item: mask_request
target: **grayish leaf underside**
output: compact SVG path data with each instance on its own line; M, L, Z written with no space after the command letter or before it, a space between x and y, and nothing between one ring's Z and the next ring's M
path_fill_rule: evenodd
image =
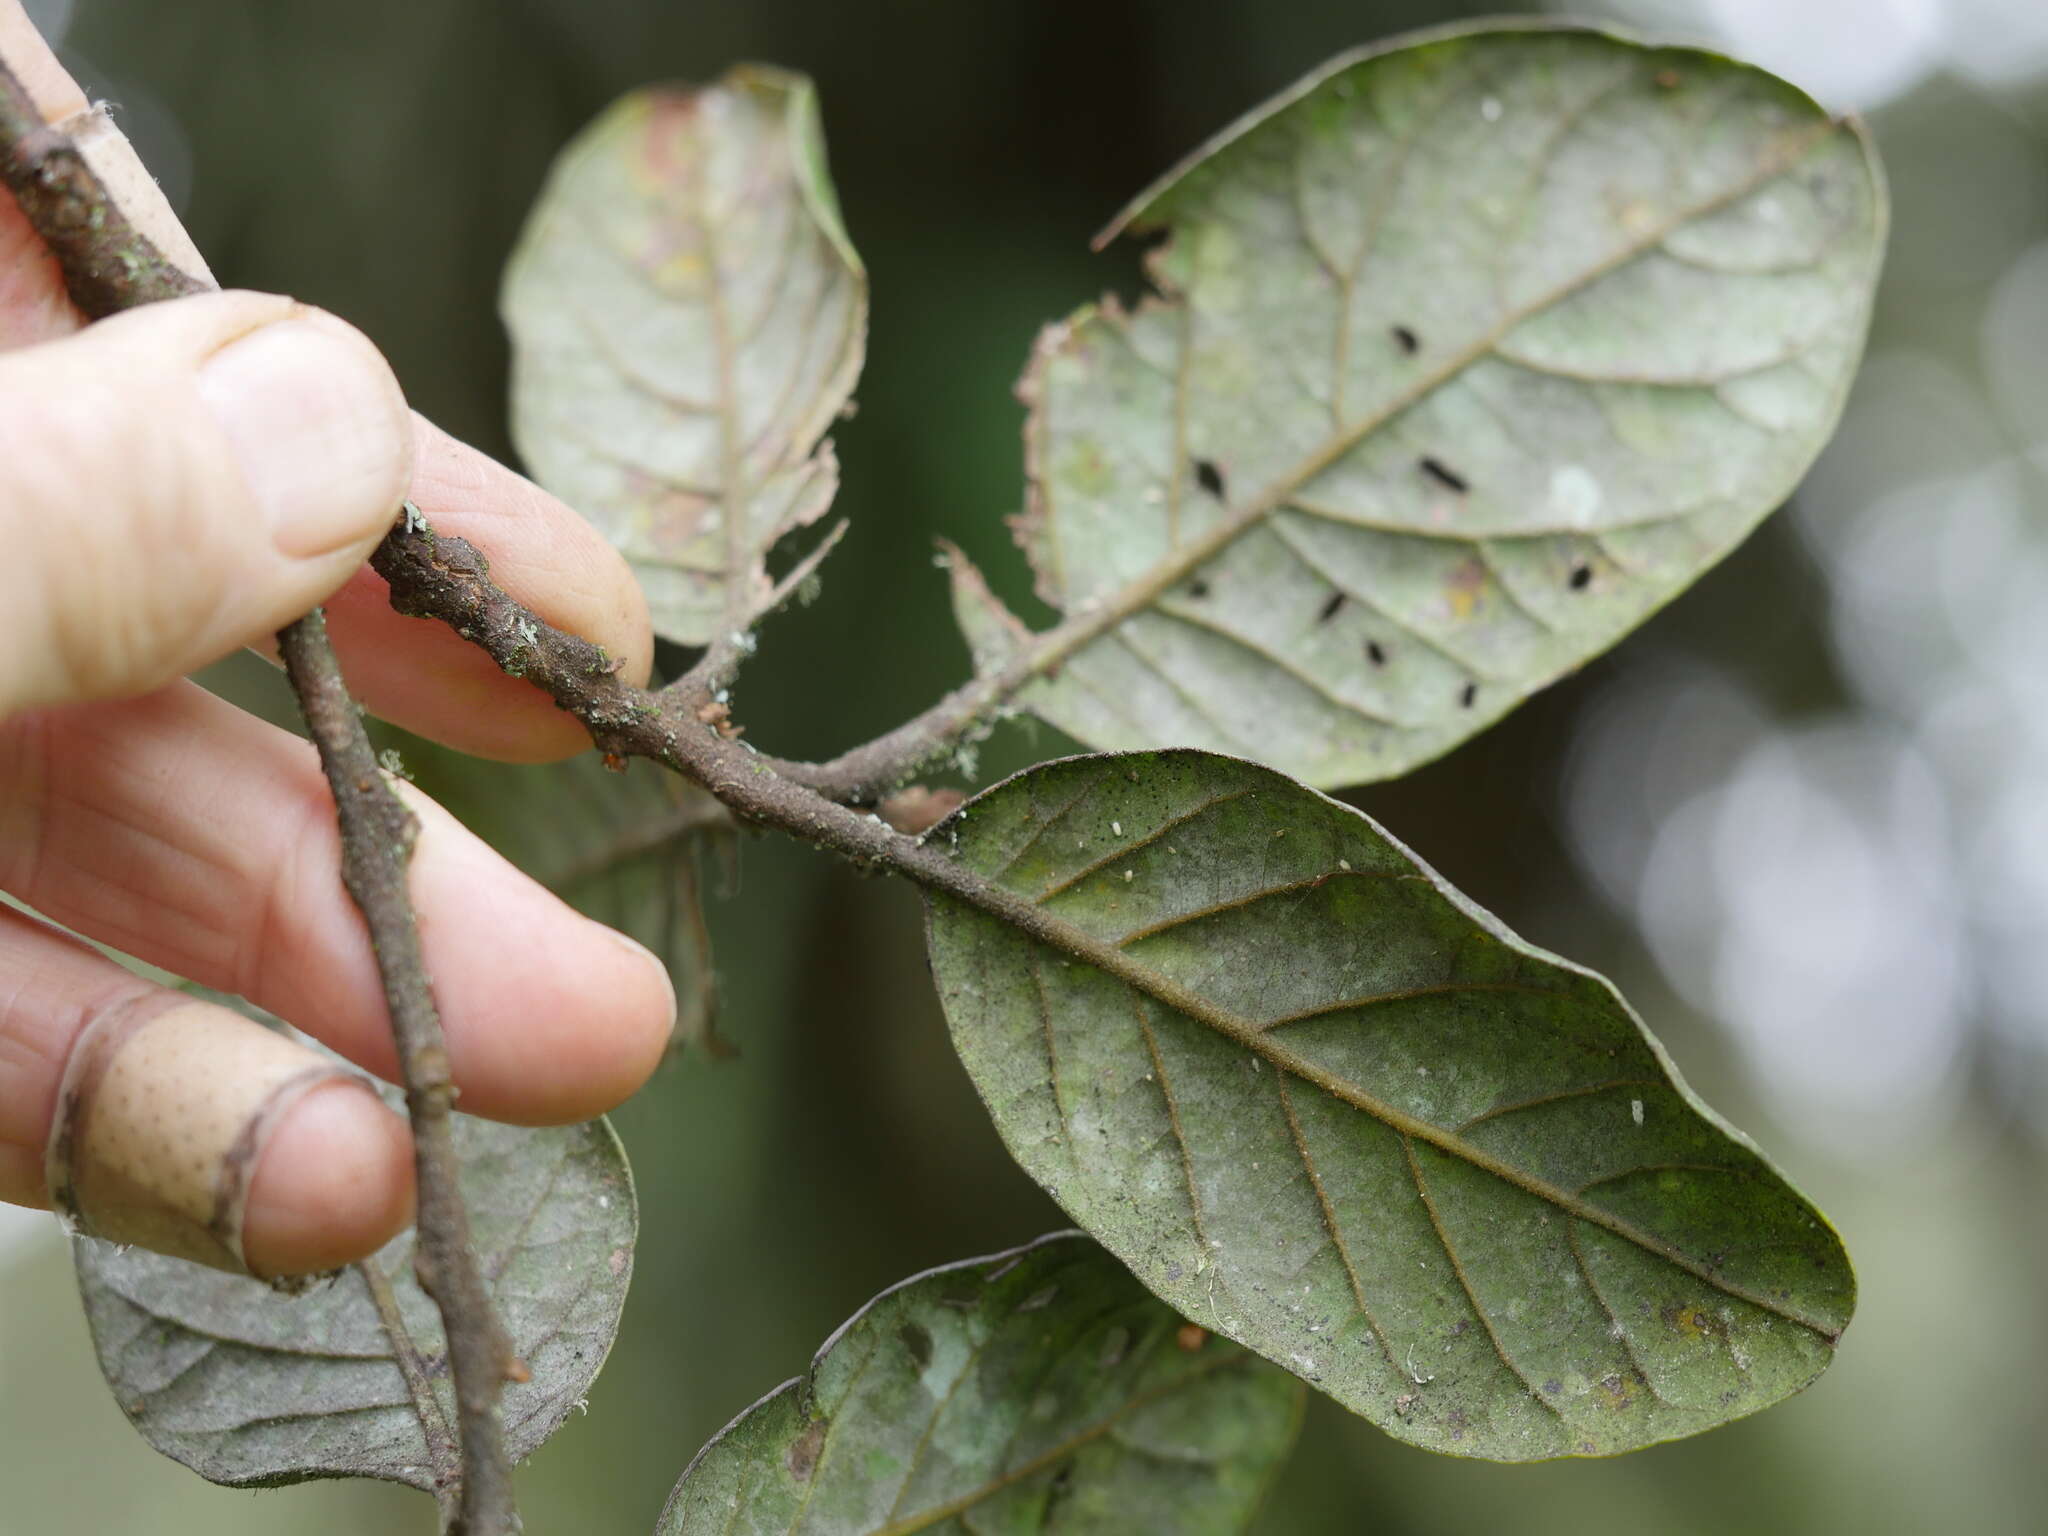
M1616 640L1719 559L1789 492L1831 430L1861 350L1882 239L1882 192L1861 134L1767 74L1696 50L1646 48L1598 33L1537 27L1463 33L1343 62L1237 126L1132 206L1129 228L1172 232L1147 265L1164 298L1087 307L1042 334L1024 381L1032 503L1018 530L1045 596L1068 622L1033 641L973 579L955 580L955 605L983 672L1022 667L1024 705L1092 746L1187 745L1252 756L1321 786L1384 779L1439 754Z
M1398 1437L1441 1451L1507 1460L1615 1453L1706 1428L1781 1400L1824 1370L1853 1305L1853 1278L1838 1240L1815 1210L1741 1137L1698 1101L1609 982L1524 943L1449 887L1363 815L1254 764L1183 751L1068 760L1033 770L986 792L929 837L1054 921L1052 943L945 896L931 899L933 969L959 1052L1014 1156L1084 1226L1186 1315L1286 1366Z
M407 1231L372 1260L387 1277L434 1402L416 1403L359 1266L301 1297L280 1296L265 1285L136 1250L81 1238L74 1248L79 1281L101 1368L124 1411L152 1446L216 1483L269 1486L326 1477L368 1476L434 1490L436 1477L421 1412L455 1422L437 1312L411 1273L413 1235ZM579 1402L609 1352L629 1282L637 1217L631 1179L617 1139L603 1120L568 1129L529 1130L458 1116L455 1122L465 1196L485 1277L515 1350L531 1372L531 1381L508 1384L501 1400L508 1450L516 1460L532 1455Z
M787 1383L737 1418L698 1454L679 1482L657 1527L662 1536L1062 1536L1171 1531L1183 1536L1229 1536L1243 1529L1293 1437L1302 1397L1297 1383L1236 1346L1214 1338L1187 1350L1176 1337L1180 1322L1092 1240L1062 1233L1017 1251L933 1270L878 1296L825 1343L805 1378Z
M582 134L561 156L506 274L503 308L513 339L513 436L535 477L594 522L636 567L660 635L698 645L724 630L742 630L774 601L765 558L784 536L820 517L837 491L837 464L822 434L847 401L864 356L866 277L840 225L826 174L812 86L800 76L749 66L704 91L646 90L625 97Z

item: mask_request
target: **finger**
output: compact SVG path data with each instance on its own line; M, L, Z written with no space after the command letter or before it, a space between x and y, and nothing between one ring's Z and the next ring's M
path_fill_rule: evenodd
M0 908L0 971L10 982L0 994L0 1200L41 1207L51 1195L89 1233L267 1277L324 1271L375 1252L410 1221L413 1184L410 1138L403 1121L334 1062L215 1005L142 981L85 946L15 911Z
M0 651L0 716L30 704L134 694L160 685L298 617L344 583L388 527L411 476L410 417L390 370L366 339L339 320L286 299L247 293L206 295L132 311L55 342L0 354L0 609L7 629Z
M387 1079L397 1070L375 962L360 918L341 885L333 805L310 746L185 683L117 705L38 712L0 730L0 886L54 920L188 978L250 999ZM664 1055L676 1006L664 967L645 949L578 914L510 865L424 797L401 785L422 821L409 882L463 1110L525 1124L579 1121L616 1105L639 1087Z
M496 582L552 625L593 642L624 663L621 676L635 687L647 681L654 647L645 599L626 561L592 526L537 486L416 417L416 454L412 496L438 532L465 538L486 553ZM591 749L586 729L528 682L507 676L480 650L437 621L403 617L391 610L384 581L366 567L328 602L329 629L353 691L374 714L469 753L511 761L549 761Z

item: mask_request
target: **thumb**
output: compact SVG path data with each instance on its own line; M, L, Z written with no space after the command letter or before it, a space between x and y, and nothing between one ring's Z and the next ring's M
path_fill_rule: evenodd
M410 482L412 435L408 410L390 369L365 336L329 314L274 296L231 291L132 310L61 340L0 355L0 717L26 706L143 693L299 618L342 585L390 525Z

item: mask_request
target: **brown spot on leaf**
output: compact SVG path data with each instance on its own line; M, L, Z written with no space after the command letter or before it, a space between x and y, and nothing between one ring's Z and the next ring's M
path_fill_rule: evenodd
M1725 1335L1725 1327L1715 1316L1698 1306L1689 1305L1664 1309L1663 1316L1668 1325L1683 1338L1719 1338Z
M798 1483L807 1482L815 1469L822 1452L829 1425L829 1420L820 1419L813 1422L790 1444L784 1462L790 1474Z
M1445 583L1445 591L1453 619L1468 619L1477 608L1490 580L1486 566L1478 557L1474 556L1461 561L1450 573Z

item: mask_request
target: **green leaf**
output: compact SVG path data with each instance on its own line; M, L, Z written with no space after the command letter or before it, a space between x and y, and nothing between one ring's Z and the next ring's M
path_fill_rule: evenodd
M912 1532L1025 1536L1152 1531L1211 1536L1242 1531L1295 1434L1302 1399L1298 1384L1232 1344L1188 1330L1093 1242L1066 1232L1011 1252L943 1267L905 1281L869 1303L826 1342L805 1377L786 1383L734 1420L697 1455L677 1485L656 1529L663 1536L899 1536Z
M1442 753L1615 641L1700 575L1788 495L1831 431L1859 356L1880 258L1884 200L1863 132L1766 73L1696 49L1653 48L1580 28L1518 23L1448 32L1343 58L1233 126L1137 200L1109 231L1171 232L1146 263L1161 296L1089 306L1043 332L1023 381L1031 504L1017 531L1062 626L1031 637L956 563L955 604L984 679L1082 741L1105 749L1189 744L1253 757L1322 786L1386 779Z
M374 1257L304 1295L287 1296L255 1281L91 1239L77 1239L73 1255L100 1366L122 1409L151 1446L218 1484L268 1486L343 1475L379 1478L431 1491L453 1476L450 1433L455 1420L438 1313L413 1276L410 1230ZM625 1154L605 1121L546 1131L509 1127L458 1115L453 1122L471 1224L489 1290L530 1380L506 1385L501 1409L509 1452L516 1461L536 1451L580 1402L610 1349L630 1279L638 1216ZM377 1289L395 1308L398 1338L385 1327Z
M929 952L956 1046L1013 1155L1062 1205L1159 1295L1197 1321L1283 1364L1396 1436L1439 1451L1507 1460L1616 1453L1714 1426L1795 1393L1824 1370L1853 1307L1854 1277L1835 1233L1766 1160L1695 1097L1610 982L1523 942L1456 892L1362 814L1257 765L1192 751L1072 759L1028 771L984 793L927 837L1014 901L1008 920L943 894L930 898Z
M646 89L621 98L562 153L507 270L502 305L513 343L513 436L535 477L593 521L636 567L661 635L691 645L740 630L788 596L838 535L829 535L780 583L770 583L766 555L784 536L815 521L834 499L838 466L822 433L846 405L864 355L866 275L844 231L828 176L814 90L803 76L747 65L704 90Z

